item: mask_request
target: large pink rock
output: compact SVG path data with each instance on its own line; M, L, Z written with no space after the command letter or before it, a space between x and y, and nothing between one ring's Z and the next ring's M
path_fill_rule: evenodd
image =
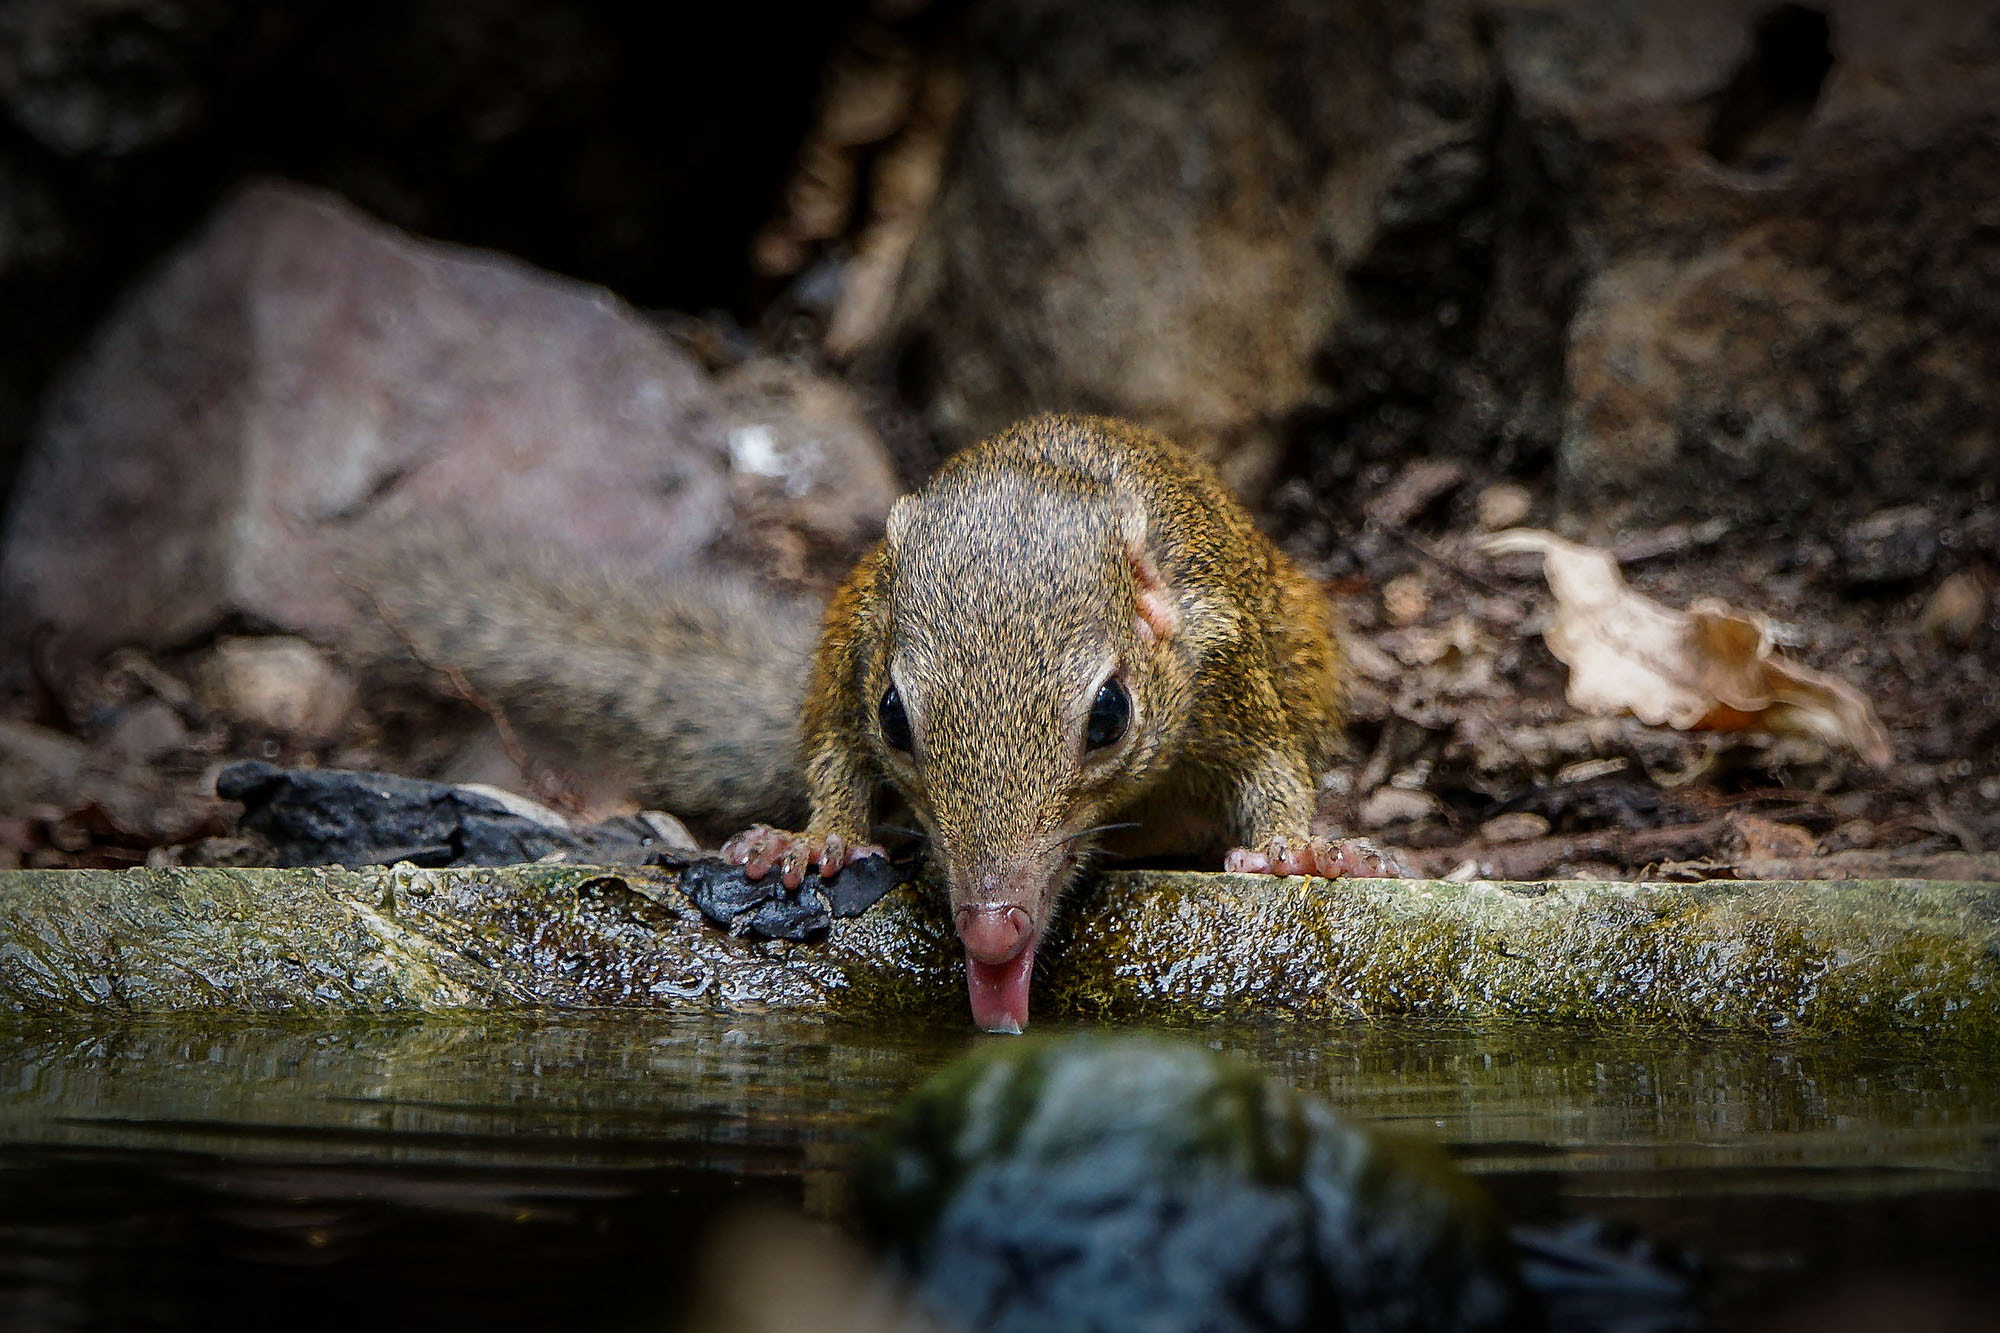
M129 298L55 389L20 478L0 563L0 602L10 644L31 640L61 669L88 661L115 644L173 646L238 616L337 641L358 613L347 567L398 523L456 522L516 548L564 548L641 576L694 562L732 523L749 488L764 484L811 512L839 514L842 543L861 537L893 498L892 474L878 443L854 413L801 442L796 417L763 423L757 401L738 409L692 359L606 291L534 272L503 257L413 240L320 193L271 183L245 188ZM741 475L744 431L758 444L752 476Z

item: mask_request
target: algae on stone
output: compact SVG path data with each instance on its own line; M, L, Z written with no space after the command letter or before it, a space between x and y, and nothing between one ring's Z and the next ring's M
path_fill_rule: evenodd
M1333 881L1165 872L1113 873L1069 903L1037 984L1038 1015L1127 1019L1274 1011L1333 1021L1386 1017L1668 1025L1693 1030L1926 1033L1973 1039L2000 1038L2000 886L1910 881L1668 884ZM963 1013L963 964L937 893L907 884L818 943L792 944L732 937L704 923L665 871L527 865L497 870L424 870L390 869L47 871L0 872L0 1009L20 1012L237 1010L410 1011L603 1007L782 1009L856 1014Z
M2000 885L1923 882L1708 882L1676 884L1274 880L1216 875L1132 873L1093 899L1087 927L1091 946L1069 956L1062 997L1071 1009L1105 1013L1210 1011L1250 1005L1328 1016L1662 1023L1693 1029L1842 1031L1864 1029L2000 1035Z
M665 872L625 870L612 874L571 867L424 870L401 865L357 871L182 868L137 871L29 871L0 875L0 1005L31 1011L102 1008L149 1012L210 1008L374 1011L746 1003L824 1005L838 970L797 946L737 940L707 928Z

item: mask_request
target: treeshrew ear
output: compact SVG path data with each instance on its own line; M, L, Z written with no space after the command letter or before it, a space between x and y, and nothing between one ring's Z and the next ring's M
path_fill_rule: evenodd
M1151 551L1148 519L1140 502L1129 494L1119 494L1114 501L1125 553L1132 573L1136 594L1135 629L1141 642L1159 642L1171 638L1180 629L1180 612L1171 591L1166 585Z

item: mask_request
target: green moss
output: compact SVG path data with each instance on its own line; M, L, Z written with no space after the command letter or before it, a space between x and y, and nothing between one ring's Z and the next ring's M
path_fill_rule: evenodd
M1194 1021L1227 1012L1289 1013L1310 1021L1405 1017L1459 1021L1522 1020L1757 1032L1911 1033L2000 1042L2000 885L1913 882L1650 885L1325 881L1200 874L1132 873L1113 876L1069 906L1061 934L1044 948L1035 985L1036 1016ZM600 1007L780 1008L866 1014L962 1014L963 960L936 887L904 886L822 943L794 945L734 939L700 921L667 872L540 866L491 871L426 871L405 867L364 871L152 870L0 873L0 1006L24 1011L401 1010Z
M2000 889L1992 885L1919 883L1634 885L1570 883L1524 885L1264 880L1202 875L1120 876L1117 902L1091 901L1094 931L1081 928L1051 988L1057 1009L1076 1016L1173 1018L1272 1007L1328 1018L1518 1019L1750 1031L1945 1032L1980 1041L1999 1034Z

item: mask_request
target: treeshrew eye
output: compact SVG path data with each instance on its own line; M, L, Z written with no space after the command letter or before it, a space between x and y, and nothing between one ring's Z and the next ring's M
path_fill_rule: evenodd
M907 712L895 686L891 684L882 697L878 707L878 719L884 739L895 749L907 753L912 751L913 741Z
M1106 681L1097 692L1090 711L1086 729L1086 744L1088 749L1094 750L1106 747L1118 741L1126 732L1130 716L1130 698L1124 687L1115 679Z

